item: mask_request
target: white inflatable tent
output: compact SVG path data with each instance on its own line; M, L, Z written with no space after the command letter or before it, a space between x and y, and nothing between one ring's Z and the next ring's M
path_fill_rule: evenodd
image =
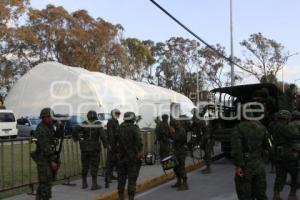
M52 107L55 113L85 116L89 110L94 110L98 113L109 114L112 109L117 108L123 113L127 111L132 111L143 118L139 123L140 127L145 128L153 128L155 125L154 121L155 117L165 114L169 114L171 109L171 105L178 105L173 107L177 109L177 114L184 114L191 117L191 111L194 105L190 99L183 95L171 90L149 84L107 75L97 72L91 72L82 68L66 66L55 62L46 62L36 66L22 77L13 87L5 100L5 106L14 111L17 117L32 116L38 116L41 109L45 107Z

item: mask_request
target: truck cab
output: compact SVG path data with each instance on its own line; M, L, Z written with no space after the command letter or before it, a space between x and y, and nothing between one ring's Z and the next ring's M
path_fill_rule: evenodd
M253 97L257 94L254 94L258 91L264 91L264 95L258 100L264 107L264 116L261 122L267 127L272 119L274 113L281 109L285 109L284 107L285 97L283 93L273 84L267 83L263 83L259 84L253 84L234 86L230 87L216 88L211 91L212 105L208 105L208 113L212 113L212 116L209 121L209 126L212 132L214 139L221 142L222 152L224 152L226 156L230 157L231 149L231 134L235 126L241 121L241 117L238 116L240 112L241 106L246 103L253 102Z

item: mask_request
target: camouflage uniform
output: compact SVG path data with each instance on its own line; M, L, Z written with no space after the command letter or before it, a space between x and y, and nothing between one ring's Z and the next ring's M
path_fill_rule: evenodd
M275 114L278 119L274 126L273 133L275 150L276 173L276 177L274 185L274 200L280 200L280 193L283 189L286 182L287 174L290 174L291 178L291 188L290 192L289 199L297 199L296 195L297 185L298 164L297 160L298 156L293 149L294 143L299 137L299 133L298 129L293 126L289 125L288 122L290 120L291 116L290 112L286 110L282 110L278 113Z
M185 162L187 154L187 136L185 131L182 127L178 121L172 120L170 123L170 125L175 131L172 136L174 152L178 163L177 164L174 169L175 174L177 178L177 182L171 187L177 187L179 191L180 190L187 190L188 188L187 181L187 177L185 169Z
M112 118L108 121L107 126L107 135L110 148L107 153L107 165L105 181L106 183L106 189L107 187L108 189L110 180L113 175L113 171L116 166L117 166L117 147L116 138L119 132L119 128L120 128L118 120L115 118L114 117L112 113Z
M292 114L292 120L290 124L300 131L300 112L298 111L293 111Z
M231 141L232 147L232 154L234 161L235 166L243 170L243 175L236 174L235 179L236 190L238 198L242 200L250 200L255 199L260 200L264 200L268 199L266 195L266 175L262 156L265 149L269 149L267 148L270 147L266 128L258 121L243 121L236 126L232 135Z
M197 136L197 137L200 142L201 149L204 150L204 159L206 163L207 167L206 169L201 172L203 173L210 173L211 171L211 167L210 169L212 157L212 137L210 133L211 133L208 129L206 124L204 120L200 120L198 117L194 116L193 118L193 122L192 127L193 131Z
M83 178L82 188L84 189L88 187L87 180L87 176L90 168L92 179L92 190L100 189L101 188L97 183L97 175L100 162L101 144L101 140L104 147L107 148L107 139L100 121L97 120L97 115L95 111L88 111L88 120L83 122L78 128L76 133L74 136L74 140L77 141L79 140L81 152L82 170L82 180Z
M170 146L169 141L170 137L169 128L168 119L167 117L169 116L165 115L167 116L166 119L161 122L158 122L155 131L156 135L156 139L158 142L160 146L160 159L162 159L168 156L170 152Z
M131 112L124 113L124 122L120 126L120 130L119 134L117 138L118 148L117 150L118 154L118 162L117 166L118 176L118 191L120 200L124 200L124 192L127 178L128 180L128 190L129 200L133 200L136 190L136 183L141 165L141 160L140 158L143 145L141 138L140 130L138 126L134 124L135 119L135 115Z
M37 191L36 200L47 200L51 198L51 193L52 183L55 178L55 174L52 170L49 163L56 160L57 157L56 152L56 147L58 143L58 138L61 137L62 131L60 128L55 131L53 125L49 126L41 122L37 127L34 133L34 137L37 139L36 144L36 151L32 155L33 158L37 165L38 179L38 186ZM41 110L41 118L44 117L52 112L49 108Z

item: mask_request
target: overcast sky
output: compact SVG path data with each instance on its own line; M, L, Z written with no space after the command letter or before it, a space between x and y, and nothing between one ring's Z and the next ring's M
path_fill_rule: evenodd
M190 35L159 10L148 0L49 0L32 0L32 6L36 8L43 8L48 4L60 5L64 7L69 11L74 11L78 9L86 9L93 17L100 17L113 23L119 23L123 25L126 37L136 37L140 39L150 39L156 41L164 41L173 36L180 36L192 38ZM235 55L239 57L243 57L243 51L240 47L239 42L248 38L251 33L261 32L266 36L282 43L290 53L300 52L300 11L300 0L233 0L234 4L234 39ZM201 37L211 44L219 43L225 47L228 55L230 51L229 46L230 42L229 27L229 0L156 0L164 7ZM285 80L292 82L296 79L300 78L300 53L299 55L291 57L285 69ZM251 79L246 79L246 81L254 81ZM281 73L279 78L281 81ZM300 85L300 80L297 84Z

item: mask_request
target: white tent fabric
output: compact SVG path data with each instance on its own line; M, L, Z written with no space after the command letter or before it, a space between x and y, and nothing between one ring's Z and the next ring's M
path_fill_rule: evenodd
M52 107L55 113L84 116L90 110L94 110L98 113L110 113L111 109L118 108L123 113L127 111L132 111L143 117L139 124L142 127L154 128L154 118L163 114L170 114L170 107L172 103L180 104L180 113L190 116L191 111L194 106L191 100L185 96L171 90L149 84L107 75L97 72L91 72L82 68L72 67L67 66L54 62L46 62L36 66L21 78L14 86L9 93L5 101L5 107L13 110L18 117L27 116L38 116L41 109L45 107Z

